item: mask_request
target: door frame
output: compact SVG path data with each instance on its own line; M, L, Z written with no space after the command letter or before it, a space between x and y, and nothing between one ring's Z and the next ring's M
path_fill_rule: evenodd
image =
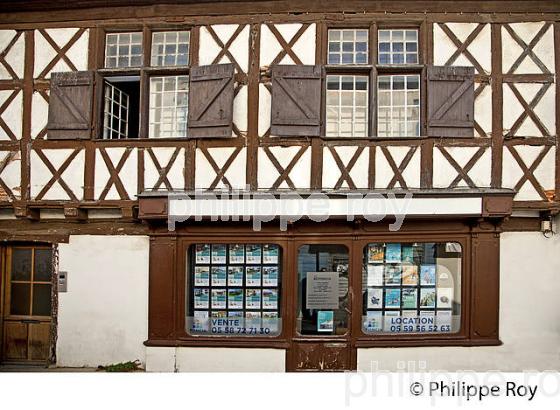
M286 371L293 372L321 372L354 371L357 367L357 351L353 343L354 335L356 299L353 289L356 282L356 274L361 266L361 260L356 259L355 242L354 236L350 234L344 235L329 235L297 236L290 242L292 249L290 253L289 268L289 274L292 279L289 295L288 308L293 319L290 324L289 335L290 348L286 351ZM297 321L299 290L298 253L299 248L304 245L341 245L346 246L348 253L348 332L344 335L300 335L297 330ZM321 348L326 350L340 345L347 356L347 366L339 369L297 369L298 358L296 352L297 345L324 345Z
M55 245L50 243L39 243L17 242L15 243L7 243L0 245L1 260L0 267L1 268L0 275L0 363L18 364L25 365L45 365L52 361L52 350L54 345L53 330L55 323L56 309L53 305L53 294L56 290L55 286L56 280L55 258L52 259L51 284L51 313L47 321L47 316L12 315L14 316L6 319L6 315L11 296L8 297L9 284L11 283L9 276L11 272L9 265L11 261L13 248L27 248L32 249L32 269L34 269L34 253L36 249L49 249L54 252ZM21 321L23 320L32 320L33 324L37 323L49 323L48 350L47 357L43 360L29 359L29 344L30 340L29 335L30 330L27 326L27 341L28 345L27 350L27 359L5 359L5 323L8 321ZM32 296L29 303L33 303Z

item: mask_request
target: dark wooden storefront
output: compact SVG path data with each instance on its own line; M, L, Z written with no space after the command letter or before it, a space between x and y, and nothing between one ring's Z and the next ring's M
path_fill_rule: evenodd
M340 371L357 369L357 348L408 346L476 346L501 344L498 333L499 279L499 250L500 220L469 219L407 220L399 232L389 232L386 224L377 223L336 221L327 223L301 222L290 225L286 232L281 232L276 225L270 224L257 233L250 226L232 222L194 223L180 225L175 232L169 232L162 226L152 224L150 248L149 338L144 344L148 346L277 348L286 350L286 371ZM376 240L408 243L418 241L452 241L460 244L463 251L461 289L462 304L460 330L451 334L391 334L373 335L364 333L362 329L362 271L365 245ZM277 337L249 337L192 336L185 331L186 283L188 272L185 255L190 245L201 242L208 243L274 243L281 246L283 263L281 303L282 331ZM306 245L325 245L343 247L348 250L348 303L345 308L348 316L348 329L342 334L324 336L303 334L298 327L297 309L299 297L297 255L300 248Z

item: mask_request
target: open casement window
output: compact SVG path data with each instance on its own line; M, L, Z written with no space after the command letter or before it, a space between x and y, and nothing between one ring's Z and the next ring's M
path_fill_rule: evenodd
M279 136L320 136L321 130L321 91L324 74L324 69L320 66L278 65L272 67L272 97L271 120L271 134Z
M92 117L93 97L94 75L92 71L84 71L80 72L61 72L52 74L51 79L50 99L48 117L47 131L48 139L90 139L92 131Z
M428 90L427 123L428 135L438 137L474 137L474 67L449 67L429 66L427 70L427 84Z
M234 64L217 64L205 66L193 67L190 71L190 79L188 125L188 138L217 137L232 137L234 86Z

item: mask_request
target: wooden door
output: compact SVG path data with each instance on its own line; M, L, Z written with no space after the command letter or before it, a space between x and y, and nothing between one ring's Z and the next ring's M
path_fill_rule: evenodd
M45 362L49 356L51 320L51 299L53 265L52 260L52 248L48 246L11 246L6 248L3 270L2 342L1 357L2 362Z
M352 308L351 275L352 263L351 241L334 240L313 242L306 241L296 242L294 270L295 282L295 296L291 307L295 312L295 324L291 346L288 352L287 371L335 371L356 370L356 352L351 343Z

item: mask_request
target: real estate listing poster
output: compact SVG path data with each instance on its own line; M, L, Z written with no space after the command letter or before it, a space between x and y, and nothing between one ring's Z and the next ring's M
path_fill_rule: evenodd
M194 283L195 286L209 286L210 270L209 266L195 266Z

